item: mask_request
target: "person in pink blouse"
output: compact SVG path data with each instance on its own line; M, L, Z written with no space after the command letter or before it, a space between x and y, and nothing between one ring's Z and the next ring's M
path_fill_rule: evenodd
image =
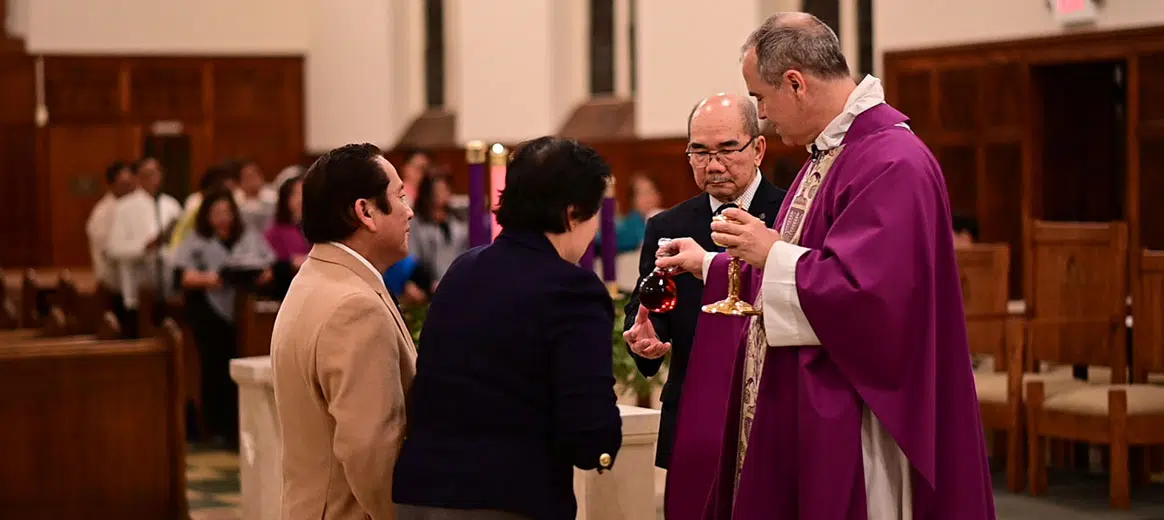
M274 222L265 231L266 240L276 255L277 261L274 267L275 280L274 287L275 297L282 298L299 268L302 264L311 248L300 227L302 215L302 177L296 177L286 181L280 186Z

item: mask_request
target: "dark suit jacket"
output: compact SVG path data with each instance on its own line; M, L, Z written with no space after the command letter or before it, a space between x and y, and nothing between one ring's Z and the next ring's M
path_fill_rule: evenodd
M679 402L701 306L703 283L691 274L684 274L676 277L678 300L676 307L669 313L652 315L651 319L661 340L672 343L670 367L661 398L662 406L656 461L658 467L667 468L673 444ZM710 225L712 213L709 195L703 193L655 216L648 221L641 254L639 282L654 270L658 238L691 237L705 249L711 251L717 249L711 239ZM761 217L770 228L775 221L786 192L762 178L748 211L753 215ZM664 358L650 360L633 354L639 371L647 377L657 374ZM639 305L637 288L627 303L625 327L628 331L633 326Z
M602 454L616 455L621 443L621 420L614 391L612 352L613 309L607 289L594 273L563 260L544 234L506 230L490 245L472 249L457 259L446 272L433 299L422 333L408 421L408 432L395 471L393 499L400 504L461 509L503 510L537 519L574 519L577 510L573 489L573 468L596 469Z

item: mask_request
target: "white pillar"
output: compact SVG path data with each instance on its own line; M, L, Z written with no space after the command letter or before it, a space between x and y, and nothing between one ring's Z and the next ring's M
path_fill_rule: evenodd
M630 0L614 0L614 69L615 95L620 98L629 98L631 94L631 50L634 43L630 38L631 17Z
M842 46L842 50L850 69L851 74L855 76L859 73L860 48L858 10L857 0L839 0L839 38Z
M639 136L645 138L686 136L686 117L696 102L705 97L720 92L747 94L740 70L740 49L747 37L760 24L761 0L716 0L715 9L709 9L706 0L638 0L636 7L636 44L637 51L636 128Z
M448 93L456 108L456 140L480 139L490 141L514 142L557 132L572 109L587 98L587 24L578 22L588 17L586 0L507 0L503 2L488 2L477 0L445 0L451 23L446 26L450 62L456 65Z
M313 151L322 151L351 142L368 142L384 147L392 145L423 106L423 11L418 1L396 2L389 0L311 0L310 24L312 29L306 59L306 147Z

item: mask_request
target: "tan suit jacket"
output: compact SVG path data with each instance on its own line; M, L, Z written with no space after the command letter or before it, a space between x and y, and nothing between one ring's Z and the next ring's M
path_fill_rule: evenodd
M415 372L416 351L405 323L380 277L353 255L333 245L315 245L293 281L277 315L272 339L273 381L282 437L283 490L281 519L286 520L396 519L391 493L393 470L403 440L406 421L406 400Z

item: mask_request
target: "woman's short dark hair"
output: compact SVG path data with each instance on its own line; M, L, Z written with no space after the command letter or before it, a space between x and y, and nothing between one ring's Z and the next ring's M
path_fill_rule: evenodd
M417 192L416 199L413 203L414 212L417 218L430 221L434 218L436 208L433 200L436 187L438 183L447 183L448 179L444 172L439 170L431 169L422 179L418 187Z
M244 229L238 206L231 191L224 189L216 189L206 194L200 204L195 219L195 232L204 238L213 238L215 230L210 221L210 214L214 205L221 201L226 201L233 217L230 235L227 240L232 241L237 240L242 234Z
M508 167L505 184L496 213L497 221L503 228L547 233L561 233L567 231L569 219L582 221L590 219L599 211L611 174L609 164L592 148L573 140L547 136L533 140L519 147Z
M283 224L295 224L290 208L289 203L293 189L304 180L301 176L296 176L288 179L279 187L275 218L276 223Z
M390 214L391 208L386 193L389 182L387 174L376 160L382 153L378 147L368 143L346 145L332 150L317 159L308 170L303 179L302 228L306 239L314 244L345 240L361 227L354 210L354 203L360 199L372 199L380 210Z

